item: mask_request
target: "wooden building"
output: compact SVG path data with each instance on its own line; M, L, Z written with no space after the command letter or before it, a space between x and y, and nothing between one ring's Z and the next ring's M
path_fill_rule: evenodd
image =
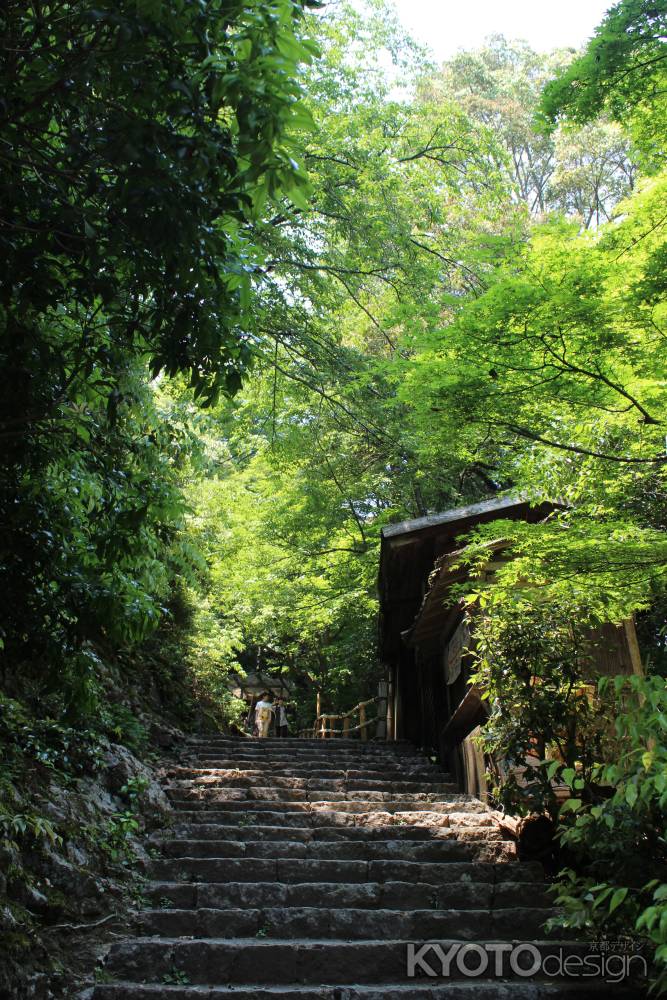
M473 736L488 716L480 692L469 683L469 627L461 601L451 594L453 585L465 579L467 571L455 568L462 537L478 525L500 519L520 519L535 524L552 514L555 507L546 503L533 507L521 499L499 498L389 526L383 529L379 575L381 656L387 668L388 692L388 739L408 738L432 754L455 775L463 789L484 798L486 794L485 762ZM629 622L622 628L605 626L595 644L598 673L603 674L642 672L633 622Z
M275 675L268 672L258 671L249 671L242 675L234 673L230 674L229 689L231 694L235 697L244 699L249 705L254 703L262 692L269 691L280 697L289 698L293 695L294 687L293 681L287 679L282 675Z

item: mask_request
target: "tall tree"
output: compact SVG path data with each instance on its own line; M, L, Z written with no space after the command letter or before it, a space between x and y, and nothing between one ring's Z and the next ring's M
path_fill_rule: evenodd
M580 124L590 123L604 112L628 129L643 156L645 169L657 169L665 163L664 137L667 132L667 109L664 97L667 84L667 13L663 3L652 0L620 0L606 14L583 54L545 88L541 106L546 119L552 123L561 118Z
M313 46L300 40L302 4L293 0L276 0L270 4L217 0L203 4L138 2L89 4L54 1L47 3L7 3L2 8L0 132L4 167L0 240L3 265L0 301L0 439L3 445L1 508L5 655L16 669L27 658L43 671L76 658L84 640L114 626L114 619L128 613L138 634L157 616L156 606L163 591L162 548L181 515L172 468L179 427L162 426L145 390L147 373L186 371L196 393L205 399L236 390L252 356L252 276L257 264L256 221L266 200L289 194L306 181L289 148L300 93L296 67L311 57Z
M517 197L525 203L533 216L558 211L577 218L586 226L608 220L614 205L631 190L635 171L628 157L628 142L615 124L599 121L593 127L563 130L555 137L539 127L536 118L543 87L557 73L565 71L575 55L571 50L558 50L546 55L533 51L525 42L511 42L496 34L482 49L460 53L444 64L440 73L429 76L421 85L421 90L430 100L455 101L471 115L493 131L505 153L501 166L507 172Z

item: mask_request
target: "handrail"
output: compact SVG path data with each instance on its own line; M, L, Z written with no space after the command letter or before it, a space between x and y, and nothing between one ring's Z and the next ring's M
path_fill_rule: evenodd
M347 737L354 733L358 732L362 741L368 741L368 727L381 720L379 714L370 718L366 716L366 708L371 705L377 704L384 699L378 695L359 703L346 713L319 713L312 726L302 729L299 733L300 737L320 738L325 739L339 736ZM358 712L359 720L357 725L351 726L350 722ZM342 721L342 727L337 727L332 723Z

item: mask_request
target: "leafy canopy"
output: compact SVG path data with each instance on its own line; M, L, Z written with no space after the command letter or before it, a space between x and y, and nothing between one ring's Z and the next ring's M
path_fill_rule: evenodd
M561 116L580 124L591 123L604 111L621 124L629 124L630 131L647 164L664 165L664 137L667 131L667 103L664 98L667 81L667 13L663 3L652 0L621 0L608 11L583 54L572 63L565 72L545 87L542 99L542 110L547 121L553 123Z

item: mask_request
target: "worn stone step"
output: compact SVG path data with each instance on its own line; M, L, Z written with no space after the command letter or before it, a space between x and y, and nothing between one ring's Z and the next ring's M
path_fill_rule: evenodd
M409 761L427 763L430 759L413 750L391 751L373 749L363 752L346 748L337 748L327 745L309 751L298 746L290 747L279 746L275 747L257 746L250 748L227 744L209 743L186 748L183 754L201 756L209 754L225 754L232 758L240 753L246 759L256 759L269 760L289 757L293 760L328 761L356 761L360 767L363 762L384 762L405 763Z
M435 771L429 774L422 771L414 773L397 770L392 773L379 770L371 772L335 770L315 772L266 768L231 768L203 767L171 767L166 776L172 781L192 781L212 779L234 785L242 782L249 785L271 785L278 788L357 788L361 782L363 788L393 788L404 785L409 792L416 785L424 784L427 791L435 785L445 785L450 789L455 783L447 781L441 771Z
M229 768L245 770L260 769L266 770L297 769L307 772L318 771L355 771L395 774L423 771L429 774L433 773L444 774L444 768L423 758L386 759L382 758L368 758L360 759L354 755L337 758L328 756L316 757L294 754L278 757L258 755L241 758L215 754L195 754L180 758L179 764L183 766L206 766L224 768L229 761Z
M353 777L359 778L372 777L382 778L386 776L415 776L424 775L429 779L435 775L441 780L451 780L451 776L435 764L428 764L421 760L417 760L413 763L404 763L384 762L375 766L371 760L362 767L356 759L349 762L323 761L312 761L306 758L302 761L295 761L293 756L268 760L251 758L246 760L219 756L208 758L196 756L189 763L178 766L242 771L246 773L267 773L290 776Z
M446 800L438 803L406 803L401 800L393 802L333 802L326 800L311 802L282 802L241 799L211 802L207 800L190 797L174 801L174 817L177 821L184 816L199 818L203 815L207 817L206 821L233 822L231 818L219 819L237 814L249 824L262 813L271 814L272 821L278 817L284 817L280 822L302 824L305 820L310 825L336 824L359 825L370 822L377 823L409 823L420 818L425 824L438 825L447 821L447 817L452 814L488 815L481 801L461 796L455 802L449 795Z
M319 788L306 789L298 788L278 788L266 785L247 787L226 787L213 782L206 784L202 782L195 784L173 784L165 785L165 790L172 802L176 803L190 800L203 799L208 802L247 801L257 801L281 803L286 802L334 802L352 806L356 803L390 803L413 804L438 803L457 792L456 785L441 786L438 791L386 791L359 789L344 791L335 791Z
M357 841L394 839L411 841L428 842L448 837L450 829L493 829L493 822L490 817L472 816L479 821L472 827L460 825L439 827L390 825L376 826L318 826L252 825L248 827L203 822L197 823L178 823L171 828L168 835L163 832L154 833L149 839L157 844L169 837L197 840L207 839L223 841L228 840L235 841L246 837L254 841L280 841L289 840L305 842L320 841ZM208 814L204 813L202 819L206 819ZM464 814L467 821L471 817Z
M508 880L535 881L537 876L530 866L518 864L516 872L501 872L503 868L510 868L512 864L474 861L447 860L443 863L398 861L394 860L351 861L347 860L275 859L243 857L214 859L205 858L153 859L143 862L145 872L148 878L162 881L223 882L228 881L243 882L272 881L297 882L355 882L414 881L440 884L466 878L472 880L489 881L491 872Z
M321 907L279 906L263 908L239 908L155 909L142 912L136 921L137 929L142 934L174 938L184 936L199 938L227 938L260 936L275 939L303 939L366 940L387 937L398 939L428 940L447 938L470 941L486 938L533 936L554 913L553 909L530 908L478 909L421 909L405 910L354 908L329 909Z
M397 740L393 741L375 740L362 741L358 738L348 738L318 739L289 736L284 738L270 737L263 738L253 737L238 737L213 734L189 737L186 746L195 746L205 743L219 743L247 748L252 747L293 747L310 752L325 748L334 748L349 749L359 753L377 750L389 753L398 753L404 750L415 753L415 745L407 740Z
M390 790L402 787L408 792L420 791L420 784L425 792L443 785L450 789L457 786L451 781L447 781L442 773L414 774L372 772L370 776L356 776L359 772L351 775L344 771L319 774L279 773L269 768L244 770L209 767L181 767L170 769L165 777L173 784L185 782L200 783L225 783L231 786L238 785L293 788L352 789L359 787L371 789Z
M339 985L363 983L374 984L409 982L407 955L409 942L404 939L361 940L353 941L293 939L282 941L253 937L231 940L216 938L188 940L175 938L155 938L131 939L112 947L105 966L110 974L130 980L160 982L175 971L186 977L191 984L234 984L263 983L271 986L333 982ZM584 956L588 951L587 945L558 941L548 942L536 940L530 943L543 956L558 956L559 949L567 948L567 954ZM432 942L446 951L451 945L461 945L457 939L440 938ZM533 963L535 954L524 951L517 962L529 968ZM509 957L500 955L506 977L510 974ZM437 959L431 954L431 961L437 965Z
M399 840L380 840L326 841L322 840L307 842L284 839L280 841L251 840L221 840L203 839L195 840L172 838L159 842L159 847L165 857L173 859L186 858L270 858L308 859L315 860L358 860L395 859L399 861L421 861L448 862L452 860L465 860L471 856L466 841L459 839L452 830L436 840L429 842L414 842ZM488 838L499 837L497 831L485 830L484 835Z
M400 828L415 826L430 829L447 826L453 821L459 823L468 822L473 825L490 820L488 813L478 801L450 803L448 809L439 811L427 810L395 810L388 812L386 803L360 811L342 810L333 802L328 809L323 803L288 803L278 807L275 803L243 802L209 803L198 800L189 800L173 810L171 817L173 826L182 823L205 824L209 823L238 826L244 829L254 825L297 827L341 826L347 828L373 826L388 826Z
M256 815L263 812L270 812L276 815L284 816L287 823L290 817L307 817L312 804L303 801L299 802L294 801L290 802L234 800L230 800L219 802L212 802L202 799L188 797L181 800L172 798L171 802L175 819L179 819L182 814L224 814L237 813L249 816Z
M278 749L249 748L210 744L187 748L182 757L201 757L209 752L216 758L223 757L248 761L294 761L325 764L332 762L351 762L359 766L377 766L383 762L395 766L407 766L410 762L427 766L435 764L435 760L416 751L395 753L369 751L361 754L355 751L326 748L319 752L305 751L297 747Z
M437 813L446 813L462 811L488 812L480 801L468 796L449 793L445 796L430 797L426 795L408 796L404 794L393 797L379 795L365 798L358 793L350 793L346 799L331 798L311 801L313 810L327 810L341 812L354 812L362 814L366 812L395 812L407 813L423 811Z
M259 985L241 985L225 987L173 986L121 982L98 985L94 994L95 1000L590 1000L608 996L609 986L605 983L593 983L581 986L570 983L557 983L505 982L474 979L463 981L449 981L444 985L400 984L388 983L378 987L370 985L325 986L289 986L271 987ZM646 994L635 986L614 985L613 1000L642 1000Z
M318 751L305 750L300 747L274 747L270 749L259 747L234 746L209 743L186 748L181 756L200 756L210 752L218 758L221 754L245 760L287 760L314 763L332 761L354 761L358 768L384 761L389 764L404 765L412 761L425 765L434 764L434 758L428 757L417 750L403 750L398 753L369 750L360 754L356 750L340 749L330 746L324 746Z
M301 754L294 752L282 755L258 753L240 756L224 751L209 751L190 753L180 758L184 765L192 763L199 764L205 760L212 762L212 766L222 766L225 761L233 761L232 766L243 767L279 767L314 769L334 769L381 770L390 769L390 771L424 769L429 770L433 768L442 773L443 769L437 763L421 756L409 756L395 757L374 756L360 757L354 754L331 755L327 754L317 755Z
M345 779L307 778L266 775L250 775L204 770L186 775L171 776L171 782L164 787L170 791L197 789L246 789L258 792L303 791L316 794L319 798L336 795L344 797L361 792L368 793L368 798L381 797L395 797L406 795L411 797L436 796L459 791L455 783L439 781L404 781L365 779Z
M209 785L189 786L185 784L170 784L163 787L170 801L176 806L182 803L189 803L199 801L205 803L242 803L246 805L258 802L263 803L272 803L274 809L280 809L285 804L291 803L298 804L309 804L309 792L302 789L274 789L269 786L264 786L257 788L226 788L222 786Z
M507 907L530 907L547 908L552 904L545 888L538 883L503 880L499 875L494 883L492 874L487 874L488 881L475 881L465 878L436 885L431 883L394 881L357 883L320 883L236 882L218 883L150 882L143 891L153 907L186 909L247 907L253 908L297 906L320 907L327 909L362 908L403 910L418 909L485 909Z

